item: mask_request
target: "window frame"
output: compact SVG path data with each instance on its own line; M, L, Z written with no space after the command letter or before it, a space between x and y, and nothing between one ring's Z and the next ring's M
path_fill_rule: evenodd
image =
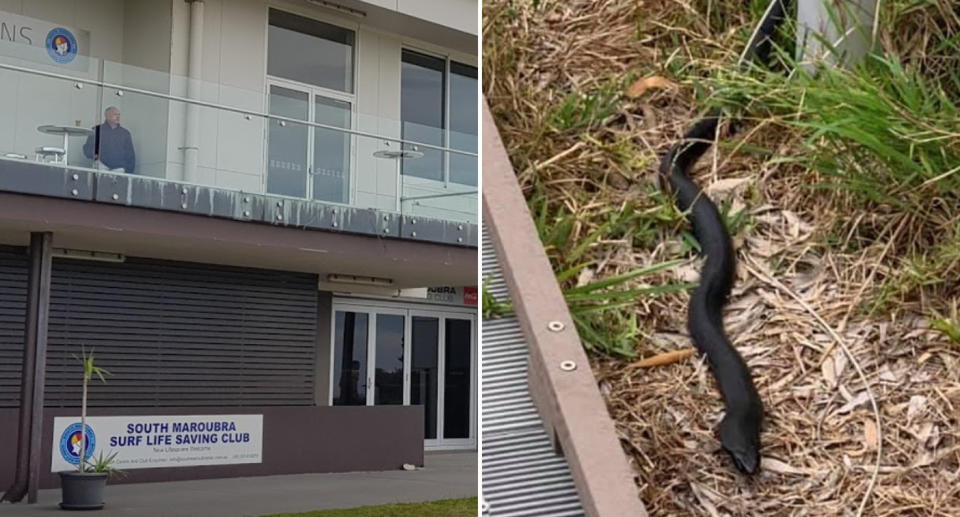
M402 84L403 56L404 50L443 60L444 64L443 75L443 126L442 130L443 138L442 146L448 149L450 140L451 88L452 63L456 62L460 65L472 67L477 70L478 88L480 75L479 67L475 58L465 60L465 55L449 51L443 51L426 47L420 42L414 42L410 40L400 40L400 61L398 81L399 89L399 109L401 113L400 120L402 125L402 101L403 97ZM443 176L442 183L446 189L450 184L450 152L443 152ZM460 183L455 184L464 187L474 187L479 185L479 176L475 185ZM400 176L404 175L401 162L400 169ZM419 178L426 181L437 181L427 178ZM478 161L477 176L480 174ZM479 90L477 103L479 103Z
M356 129L358 122L358 86L359 68L358 63L360 40L360 25L337 17L294 8L270 0L264 7L264 23L263 30L265 45L263 72L263 113L269 113L270 92L271 86L275 86L308 92L308 123L315 123L315 96L321 96L350 104L350 130ZM352 68L351 72L352 92L345 92L269 74L269 43L270 13L271 9L349 30L354 33ZM317 128L308 124L308 164L306 194L305 198L268 193L270 118L264 126L262 153L264 172L261 176L261 189L265 194L292 199L314 201L313 190L315 132ZM356 189L357 144L355 136L349 133L350 146L349 151L350 159L348 193L346 202L317 201L332 205L348 207L355 205Z

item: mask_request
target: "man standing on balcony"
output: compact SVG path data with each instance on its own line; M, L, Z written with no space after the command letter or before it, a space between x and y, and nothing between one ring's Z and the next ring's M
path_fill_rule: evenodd
M115 172L135 173L135 155L130 132L126 129L120 126L120 111L116 106L111 106L104 111L104 123L94 127L94 135L89 136L83 148L86 157L99 162L105 168Z

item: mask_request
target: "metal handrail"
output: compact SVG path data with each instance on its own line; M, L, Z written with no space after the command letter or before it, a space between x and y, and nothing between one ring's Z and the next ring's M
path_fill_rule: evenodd
M79 84L85 84L107 88L115 89L122 92L130 92L163 99L187 103L236 113L244 115L293 123L346 133L354 135L377 139L467 156L478 157L478 153L474 153L445 147L371 133L287 117L279 116L232 106L189 98L148 90L109 83L102 81L82 78L3 63L0 63L0 69L3 69L57 79L73 81Z

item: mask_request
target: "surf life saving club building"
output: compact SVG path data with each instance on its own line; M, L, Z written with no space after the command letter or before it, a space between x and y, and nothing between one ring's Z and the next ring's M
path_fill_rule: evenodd
M306 472L395 469L405 463L422 464L425 449L476 449L477 423L477 1L406 0L53 0L0 2L0 437L0 489L27 481L31 490L58 486L57 471L74 468L80 460L81 349L94 352L97 365L110 371L106 382L90 381L86 455L117 452L115 466L129 473L117 483Z

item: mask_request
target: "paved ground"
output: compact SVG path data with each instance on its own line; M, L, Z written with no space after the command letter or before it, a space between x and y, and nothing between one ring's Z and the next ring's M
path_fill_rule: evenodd
M103 510L89 514L99 517L239 517L404 502L417 502L477 496L477 452L426 453L424 468L413 472L402 471L326 474L311 474L117 485L106 487L107 504ZM34 505L0 503L0 516L24 517L66 515L59 509L60 489L40 490L38 503Z

